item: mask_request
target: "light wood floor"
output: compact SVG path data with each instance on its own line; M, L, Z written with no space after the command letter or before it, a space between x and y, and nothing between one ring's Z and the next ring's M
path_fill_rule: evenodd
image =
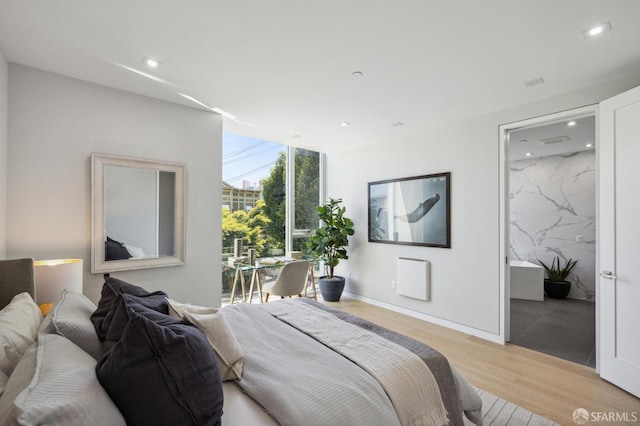
M514 345L501 345L366 303L343 297L340 302L324 302L330 306L348 312L426 343L441 352L473 385L563 425L574 425L572 414L576 408L584 408L590 412L635 412L640 419L640 400L603 380L596 374L594 369ZM598 424L590 421L589 425Z

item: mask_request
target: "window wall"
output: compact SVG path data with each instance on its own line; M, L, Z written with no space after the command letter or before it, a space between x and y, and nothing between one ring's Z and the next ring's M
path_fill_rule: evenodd
M229 300L234 270L229 265L233 262L235 241L242 240L241 257L247 257L249 249L255 249L258 258L292 255L307 255L306 242L318 226L317 208L324 190L323 179L324 155L317 152L225 133L223 139L223 191L221 203L222 209L223 265L227 265L223 270L223 304Z

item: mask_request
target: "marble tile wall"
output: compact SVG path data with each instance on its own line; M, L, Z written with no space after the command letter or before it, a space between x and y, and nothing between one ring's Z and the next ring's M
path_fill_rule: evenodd
M595 290L595 151L591 150L576 153L516 161L510 162L510 243L511 259L526 260L539 265L538 258L548 264L556 255L560 257L562 263L569 259L579 259L569 279L572 283L571 291L568 297L586 300L594 300Z

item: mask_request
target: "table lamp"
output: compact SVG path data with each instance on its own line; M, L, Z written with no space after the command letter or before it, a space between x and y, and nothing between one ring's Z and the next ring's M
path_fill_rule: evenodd
M55 302L65 288L70 291L82 293L83 289L83 259L57 259L55 260L39 260L34 262L35 294L35 299L38 304L45 304Z

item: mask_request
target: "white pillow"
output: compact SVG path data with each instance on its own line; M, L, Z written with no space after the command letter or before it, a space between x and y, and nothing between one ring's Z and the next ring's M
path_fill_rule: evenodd
M133 258L145 258L146 256L142 248L130 245L125 243L125 247L129 253L132 257Z
M184 319L184 312L187 311L194 313L215 313L218 311L216 308L204 307L201 306L178 302L174 300L167 298L167 301L169 305L169 315L175 318L180 319Z
M14 407L13 403L15 399L31 382L35 373L36 367L36 357L38 344L34 343L26 351L7 382L4 393L0 399L0 425L11 425L15 424L15 416L13 411Z
M62 425L125 425L125 420L98 380L95 372L96 360L83 350L64 337L54 334L41 334L38 339L37 362L34 376L28 387L15 398L12 416L18 424L55 426Z
M188 306L188 304L184 304L173 300L168 298L167 297L167 301L169 305L168 314L172 317L178 319L183 319L183 315L179 314L178 311L182 312L184 306Z
M244 357L242 350L237 340L222 315L218 313L218 309L180 303L167 298L170 308L170 315L183 319L198 327L204 333L212 347L216 356L223 381L238 379L242 379L242 372Z
M26 350L36 341L37 331L43 319L42 313L37 305L34 301L29 293L23 292L13 297L12 301L0 311L0 370L9 378L13 370Z

